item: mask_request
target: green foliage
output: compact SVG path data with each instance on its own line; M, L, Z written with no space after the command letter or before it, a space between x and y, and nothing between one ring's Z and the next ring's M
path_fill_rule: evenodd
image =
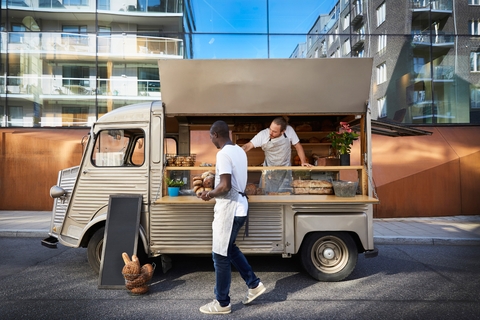
M182 187L184 185L184 181L180 180L173 180L168 177L165 177L165 181L168 187Z
M351 130L346 122L340 122L341 126L339 132L332 132L327 136L332 143L332 147L337 150L339 154L349 154L351 151L351 146L356 139L360 136Z

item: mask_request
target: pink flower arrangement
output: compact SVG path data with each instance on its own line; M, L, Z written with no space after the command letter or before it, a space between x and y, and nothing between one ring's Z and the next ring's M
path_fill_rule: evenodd
M356 134L349 126L348 122L340 122L341 127L338 132L332 132L327 136L332 143L332 147L337 150L339 154L349 154L351 151L351 146L354 140L357 140L360 134Z

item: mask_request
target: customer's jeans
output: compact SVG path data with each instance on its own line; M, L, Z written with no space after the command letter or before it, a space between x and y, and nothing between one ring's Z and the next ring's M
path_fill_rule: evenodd
M219 302L221 306L227 306L230 302L229 292L231 281L231 267L230 263L234 265L236 269L237 269L249 288L254 288L258 286L260 279L256 277L246 258L236 245L235 240L240 229L243 225L245 223L246 217L235 217L234 219L233 226L228 248L227 257L214 253L213 254L213 258L215 270L216 281L215 292L216 298Z

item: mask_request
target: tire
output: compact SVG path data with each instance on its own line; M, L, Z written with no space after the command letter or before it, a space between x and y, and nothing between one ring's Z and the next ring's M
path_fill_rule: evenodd
M87 255L88 261L92 269L95 273L99 274L100 267L103 247L103 243L104 237L105 227L102 227L96 231L90 239L88 243L87 250ZM140 237L138 241L137 252L137 256L142 264L146 263L148 256L145 252Z
M358 250L354 240L348 233L340 232L316 232L309 234L305 237L300 251L301 255L301 261L304 268L313 278L320 281L333 282L342 280L349 276L354 269L358 259ZM332 256L325 257L328 253Z
M88 243L87 250L87 255L88 261L91 267L95 273L99 273L102 254L103 246L103 242L105 229L106 228L102 227L96 231L90 239Z

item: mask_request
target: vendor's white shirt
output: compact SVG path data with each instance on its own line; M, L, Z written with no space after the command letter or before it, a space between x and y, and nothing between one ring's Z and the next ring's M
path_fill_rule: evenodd
M226 145L217 153L216 160L216 164L215 187L220 183L220 175L225 174L231 174L231 187L238 192L244 192L247 184L247 169L248 163L245 151L237 145ZM239 194L235 216L246 216L248 211L248 203L247 198Z
M265 144L270 140L269 129L270 128L266 128L261 131L250 140L255 148L260 147ZM287 125L285 132L285 134L290 141L292 145L296 145L299 141L299 139L294 129L289 125Z

